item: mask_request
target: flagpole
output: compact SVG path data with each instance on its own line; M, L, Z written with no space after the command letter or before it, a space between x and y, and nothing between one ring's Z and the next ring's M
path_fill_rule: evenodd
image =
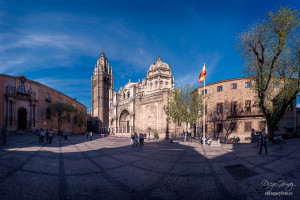
M203 108L203 138L202 142L203 140L203 145L205 145L205 78L204 80L204 93L203 91L204 95L204 98L203 103L204 101Z

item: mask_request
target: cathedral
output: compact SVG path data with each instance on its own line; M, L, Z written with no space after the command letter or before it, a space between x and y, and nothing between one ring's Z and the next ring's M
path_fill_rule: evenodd
M162 60L159 56L156 61L150 65L145 78L142 78L142 81L134 82L129 81L128 83L117 92L114 89L114 76L112 72L112 68L109 64L108 60L103 50L94 69L93 77L91 78L92 86L92 117L99 119L99 128L100 132L106 131L111 134L127 136L135 132L140 133L146 133L151 135L158 134L160 138L164 138L168 137L169 132L175 131L175 125L169 121L167 114L165 113L165 109L168 104L169 91L174 87L174 77L171 72L170 65L162 61Z

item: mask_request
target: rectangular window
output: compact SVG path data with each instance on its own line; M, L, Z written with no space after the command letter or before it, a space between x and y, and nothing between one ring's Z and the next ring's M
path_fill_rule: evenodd
M265 128L265 124L262 120L259 124L259 130L263 130L261 129Z
M50 120L51 118L50 109L48 107L46 110L46 119Z
M251 100L246 100L245 103L245 111L247 112L251 112Z
M245 84L246 88L250 88L251 86L251 82L246 82Z
M25 86L24 85L20 85L19 88L19 92L21 93L25 93Z
M70 113L68 113L67 116L67 122L70 122Z
M233 115L233 116L237 114L237 101L233 101L232 103L231 101L231 115Z
M217 86L217 92L223 91L222 90L222 86Z
M223 133L223 125L224 124L221 123L217 124L217 133Z
M46 101L50 102L50 94L48 93L46 93Z
M231 89L237 89L237 83L233 83L232 85L231 83Z
M245 122L244 125L244 132L251 132L252 122Z
M58 98L58 102L61 102L61 98L59 96Z
M208 127L209 126L205 125L205 131L207 134ZM201 125L200 132L203 133L203 125Z
M205 94L207 94L207 89L205 89ZM204 95L204 90L202 90L202 95Z
M231 131L232 133L236 133L237 131L237 124L238 123L234 122L230 124Z
M218 103L217 106L217 114L222 114L223 112L223 104L222 103Z

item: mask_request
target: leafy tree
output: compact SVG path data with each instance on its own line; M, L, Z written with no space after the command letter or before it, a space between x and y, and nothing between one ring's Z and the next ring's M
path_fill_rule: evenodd
M58 130L60 133L60 129L63 123L68 120L68 116L69 116L71 112L75 112L76 111L76 107L69 103L65 103L55 102L57 103L53 103L48 107L50 111L50 115L56 117L58 126Z
M76 112L76 115L75 115L78 127L80 128L80 132L81 130L81 128L86 124L87 120L87 114L82 111L78 112Z
M299 74L300 52L300 37L299 28L300 24L297 10L293 10L287 7L282 7L275 12L268 12L265 17L252 26L246 31L242 33L238 36L238 45L237 47L241 54L244 65L244 73L250 77L254 83L254 88L257 93L257 99L258 105L265 117L267 126L271 137L273 136L276 126L291 104L296 98L299 91Z
M187 130L188 128L188 124L192 124L196 123L198 119L202 116L202 109L203 111L202 104L202 99L199 93L194 91L198 91L196 89L189 84L187 84L181 89L180 87L176 88L173 89L170 93L168 101L168 105L166 111L166 112L174 123L177 123L180 127L181 123L185 123L186 125ZM186 142L186 135L188 134L185 134L184 142ZM188 130L185 131L188 132Z

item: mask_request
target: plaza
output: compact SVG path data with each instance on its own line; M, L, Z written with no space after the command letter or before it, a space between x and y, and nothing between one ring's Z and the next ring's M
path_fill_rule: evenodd
M9 136L5 147L1 145L0 160L0 199L275 199L265 194L266 190L273 192L291 192L289 196L274 197L277 199L296 199L300 197L300 167L299 138L289 139L281 146L268 146L269 155L257 155L258 149L257 144L224 144L220 147L203 146L197 142L179 142L169 143L165 140L155 140L145 141L145 147L131 147L129 138L105 137L94 136L92 141L87 140L86 136L70 136L65 140L59 136L55 136L52 144L38 144L38 136L30 135ZM269 187L263 185L263 181L270 183L278 183L283 181L291 187Z

